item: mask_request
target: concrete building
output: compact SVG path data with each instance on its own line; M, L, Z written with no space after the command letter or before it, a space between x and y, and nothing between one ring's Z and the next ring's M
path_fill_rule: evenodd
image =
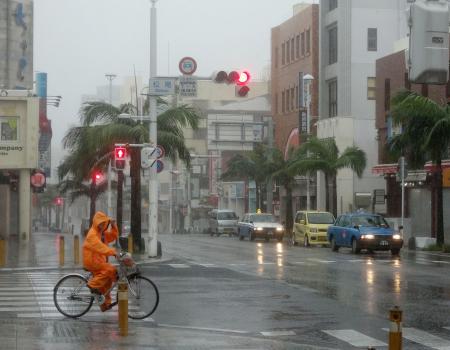
M367 168L360 180L351 170L339 171L337 179L337 213L346 212L362 207L371 210L373 190L385 188L384 180L373 174L371 168L378 163L378 137L375 125L375 61L392 52L395 42L405 37L407 30L405 10L407 5L407 0L322 0L320 8L320 58L319 113L320 119L317 124L317 134L319 138L334 137L341 153L346 147L355 145L364 150L367 156ZM325 209L325 186L323 177L319 177L318 189L319 209ZM381 205L374 208L382 213L386 209Z
M209 187L210 203L219 208L233 209L240 218L247 212L255 212L261 203L256 203L256 197L254 183L250 182L222 182L221 176L226 170L227 163L236 153L253 151L255 143L269 142L269 122L271 122L271 114L270 95L265 95L244 101L236 102L212 109L208 111L208 135L207 140L209 160Z
M0 0L0 89L22 89L33 90L33 0L23 0L19 1L13 0Z
M412 90L423 96L427 96L439 103L450 102L450 83L446 86L413 84L409 82L404 49L376 60L376 125L378 132L378 165L372 168L372 172L384 179L386 186L387 205L386 216L395 219L398 223L401 216L401 186L397 178L398 160L393 158L388 154L386 145L392 136L402 131L393 125L390 113L391 106L390 102L392 97L399 91L403 89ZM433 184L431 176L432 172L431 164L426 164L424 169L414 170L410 169L405 180L406 185L405 192L405 231L407 238L411 235L433 237L436 231L436 200L433 189ZM442 166L444 171L444 213L450 211L450 161L444 161ZM445 232L449 232L450 222L448 215L444 215L444 224ZM450 239L446 233L446 240Z
M300 102L302 91L299 80L299 73L312 75L315 79L312 84L311 91L311 118L314 122L318 115L318 89L319 67L319 5L301 4L294 7L293 17L276 27L272 28L271 47L271 84L272 114L275 127L275 145L283 152L291 146L298 146L299 138L299 115L301 107ZM296 135L294 140L290 135Z

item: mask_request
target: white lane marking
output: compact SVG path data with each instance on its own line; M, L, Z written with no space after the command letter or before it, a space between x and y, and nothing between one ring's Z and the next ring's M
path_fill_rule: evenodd
M197 263L197 265L202 266L208 268L214 268L218 267L217 265L209 263Z
M450 350L450 341L445 339L426 332L415 328L402 328L402 334L403 338L416 343L438 350ZM386 331L390 331L388 329L384 328L382 329Z
M258 263L258 265L275 265L275 263L273 262L261 262L263 263Z
M327 264L332 263L336 263L336 261L330 260L325 260L314 258L308 258L307 260L309 261L321 263Z
M347 260L347 262L352 262L350 263L357 262L364 262L367 260L363 259L350 259L352 260Z
M361 333L354 330L323 330L323 332L331 336L348 343L353 346L358 347L382 346L387 346L387 344L383 342L365 335Z
M218 332L231 333L244 334L248 334L249 332L248 331L232 330L228 329L212 328L199 327L183 326L174 325L166 324L158 324L159 327L174 328L183 329L196 330L209 331Z
M448 261L440 261L434 260L431 262L435 263L450 264L450 262Z
M185 264L167 264L173 268L190 268L190 266Z
M292 331L266 331L264 332L260 332L263 336L268 337L286 336L292 336L296 335L296 333Z
M293 262L293 264L300 264L298 265L302 264L300 265L307 264L309 263L303 261L299 261L297 262Z

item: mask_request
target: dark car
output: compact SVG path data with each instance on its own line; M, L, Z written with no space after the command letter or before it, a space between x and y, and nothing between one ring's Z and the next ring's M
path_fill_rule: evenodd
M390 250L393 255L398 255L403 245L403 239L401 234L390 227L386 221L381 215L368 213L358 213L346 214L339 216L334 224L328 228L327 237L333 251L337 251L341 247L351 247L353 253L357 254L363 249L370 251L385 251Z

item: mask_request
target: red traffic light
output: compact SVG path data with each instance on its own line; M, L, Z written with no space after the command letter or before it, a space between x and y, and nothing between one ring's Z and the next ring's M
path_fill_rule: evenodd
M100 171L97 170L92 173L92 181L97 184L103 182L104 178L104 174Z
M115 150L115 159L118 160L124 160L126 157L126 148L124 147L116 147Z
M250 80L250 74L246 71L240 73L239 78L237 82L238 85L246 85Z
M63 198L59 197L56 197L55 199L55 203L57 206L61 206L63 203Z
M237 83L239 81L240 77L240 73L236 71L233 71L228 74L228 82L231 83Z

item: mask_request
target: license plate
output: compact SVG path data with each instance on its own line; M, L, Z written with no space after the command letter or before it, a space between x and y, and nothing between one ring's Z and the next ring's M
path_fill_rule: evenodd
M388 246L389 244L389 242L387 241L380 241L380 246Z

